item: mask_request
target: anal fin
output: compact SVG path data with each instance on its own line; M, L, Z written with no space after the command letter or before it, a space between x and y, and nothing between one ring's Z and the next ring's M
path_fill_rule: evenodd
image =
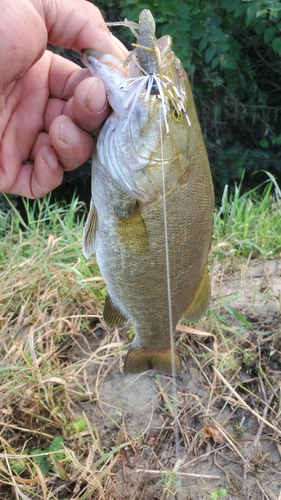
M202 279L200 285L197 290L192 302L184 312L183 315L189 320L193 321L197 320L205 314L208 308L211 296L209 275L208 274L207 267Z
M104 308L103 313L103 319L109 329L119 328L123 328L126 324L128 320L120 310L113 302L109 294L107 294L105 300Z
M131 347L126 356L124 364L124 374L133 373L139 373L151 369L153 369L161 373L172 375L172 352L170 348L157 351L150 351L142 349L138 349ZM176 346L174 346L174 360L175 374L178 375L181 373L182 369L181 361Z

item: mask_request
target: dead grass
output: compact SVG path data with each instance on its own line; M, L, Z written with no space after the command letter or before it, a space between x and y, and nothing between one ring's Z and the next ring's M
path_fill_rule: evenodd
M213 302L208 316L197 325L178 325L176 336L185 371L176 380L177 416L174 412L172 378L151 373L125 377L122 372L124 353L128 339L127 330L107 332L100 317L104 295L104 287L95 264L85 262L80 252L83 222L75 221L76 203L64 210L42 203L38 215L29 213L28 230L16 213L10 221L3 214L2 223L3 233L0 245L0 379L0 499L84 500L89 499L111 500L230 499L281 499L281 493L281 382L281 342L280 321L281 265L275 260L275 267L249 259L235 262L230 251L221 261L215 248L212 268Z

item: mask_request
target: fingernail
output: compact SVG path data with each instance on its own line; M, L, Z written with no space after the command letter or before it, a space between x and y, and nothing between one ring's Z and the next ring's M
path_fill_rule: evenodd
M46 146L45 146L42 151L42 159L43 159L45 163L47 163L49 167L53 170L57 170L59 165L57 158L54 152L50 147Z
M102 106L100 104L95 98L95 94L97 90L97 86L99 85L103 85L100 79L96 78L93 83L85 99L85 104L90 111L95 113L96 114L100 113L101 112L106 108L107 104L106 98Z
M69 145L75 145L80 141L81 137L81 133L79 129L72 121L69 117L65 116L63 116L61 120L60 127L59 140Z

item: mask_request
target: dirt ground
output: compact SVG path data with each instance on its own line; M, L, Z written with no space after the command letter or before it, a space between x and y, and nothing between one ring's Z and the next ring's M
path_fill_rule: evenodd
M75 406L74 411L77 416L85 414L106 450L125 442L110 476L107 482L107 498L111 500L214 499L225 498L233 500L281 500L281 430L280 423L281 401L281 332L280 328L281 260L253 263L232 273L220 273L220 265L214 264L213 279L213 307L218 316L222 301L243 315L244 324L238 316L229 318L228 326L218 323L216 332L211 320L196 325L196 329L182 326L185 332L178 331L184 370L174 383L171 377L149 373L126 376L122 375L123 353L114 354L114 350L125 337L125 332L109 334L99 325L93 334L89 332L79 338L69 352L71 362L88 359L83 376L86 380L91 397ZM97 348L106 349L110 349L103 365L91 363L92 355ZM96 499L104 498L98 488L91 498ZM65 489L60 498L71 498ZM209 325L211 333L202 333ZM229 330L223 335L219 328ZM176 408L172 403L177 396Z
M0 500L31 500L42 498L49 500L206 500L281 500L281 259L273 261L250 260L243 265L233 265L233 259L212 262L212 302L207 316L199 323L177 325L176 338L183 365L182 374L174 379L151 371L138 375L123 375L125 348L131 333L129 325L121 331L108 332L93 308L92 296L75 294L57 321L58 314L44 309L35 336L33 315L31 325L20 326L15 342L7 350L8 365L3 365L3 370L21 366L19 377L3 378L0 410L2 454L0 462ZM45 473L34 465L34 459L28 456L23 473L15 471L14 449L21 455L22 450L48 449L53 436L64 436L64 454L62 459L48 458L50 466ZM71 433L67 425L80 418L86 423L82 429ZM58 289L51 279L52 287L50 294Z

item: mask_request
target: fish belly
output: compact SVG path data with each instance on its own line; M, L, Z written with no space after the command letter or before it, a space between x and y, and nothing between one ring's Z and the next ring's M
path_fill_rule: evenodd
M129 318L135 330L135 337L125 363L125 372L137 372L152 368L168 373L172 371L170 330L175 328L180 316L185 312L191 319L195 319L205 313L209 303L210 294L207 264L212 228L213 199L210 190L211 183L209 169L201 169L200 174L195 170L191 170L185 182L179 183L176 187L166 198L166 221L168 249L165 245L165 228L163 199L145 203L134 200L110 179L98 160L93 159L93 200L97 215L96 246L97 261L106 284L109 298L109 309L116 309L118 318ZM176 373L181 372L181 363L175 347L174 352L174 364ZM123 214L121 207L135 205L134 214ZM171 291L172 319L170 315L168 301L168 292L169 286ZM169 269L170 283L168 287L167 276L167 264ZM104 310L104 316L108 316L108 311Z

